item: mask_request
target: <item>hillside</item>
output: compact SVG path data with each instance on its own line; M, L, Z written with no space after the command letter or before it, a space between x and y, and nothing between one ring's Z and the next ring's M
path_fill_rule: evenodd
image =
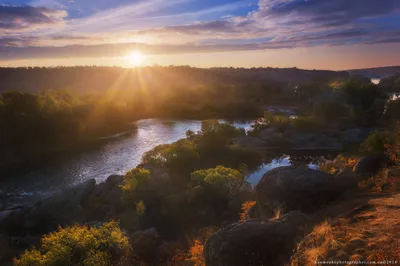
M349 75L360 75L372 78L382 78L400 73L400 66L390 66L386 67L382 67L372 68L360 69L349 70L347 71L351 74Z

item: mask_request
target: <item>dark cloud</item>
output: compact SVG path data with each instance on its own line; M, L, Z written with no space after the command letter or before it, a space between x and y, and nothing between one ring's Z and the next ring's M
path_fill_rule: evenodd
M40 27L44 27L53 26L62 22L67 15L66 11L53 9L42 7L23 6L5 5L0 5L0 31L11 31L29 29Z
M0 40L0 47L3 46L9 46L14 47L12 46L20 47L32 45L36 45L35 44L38 39L35 37L16 37L12 36L8 37L7 36L5 37L1 37Z
M260 0L265 4L260 6L260 11L256 13L256 17L260 18L265 17L278 17L289 16L292 18L289 23L296 24L308 23L312 22L326 26L338 26L347 24L357 19L386 15L394 12L400 9L400 0L304 0L282 1L278 4L266 4L272 0Z
M200 22L190 24L159 27L140 31L126 32L120 35L129 38L144 35L155 36L162 40L172 40L172 34L182 42L199 42L195 44L169 45L153 45L134 43L112 44L92 44L110 41L106 34L102 36L98 34L91 36L74 32L75 35L62 34L28 38L7 36L0 39L0 60L39 58L94 57L114 57L123 56L136 49L148 54L165 54L257 50L278 49L324 45L332 46L358 44L400 43L400 22L393 21L393 16L390 20L378 19L398 11L400 7L400 0L260 0L259 9L247 16ZM38 24L47 24L58 23L63 20L66 15L63 11L43 8L4 6L0 6L0 32L3 24L9 24L8 28L18 29ZM366 23L365 18L371 18L376 24ZM64 47L50 47L55 43ZM68 45L73 43L85 44L87 45ZM5 16L5 9L11 11Z

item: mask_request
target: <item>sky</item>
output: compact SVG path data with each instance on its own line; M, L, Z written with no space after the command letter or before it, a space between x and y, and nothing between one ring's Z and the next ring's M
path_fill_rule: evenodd
M189 65L197 67L292 67L311 69L327 69L340 70L383 66L400 65L400 0L111 0L0 0L0 66L49 66L72 65L113 65L129 67L132 62L129 55L133 53L141 54L140 63L147 65Z

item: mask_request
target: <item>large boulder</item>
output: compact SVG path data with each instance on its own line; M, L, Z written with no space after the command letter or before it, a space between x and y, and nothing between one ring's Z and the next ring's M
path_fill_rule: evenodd
M361 144L367 137L370 131L369 129L353 128L351 129L349 129L343 132L342 137L342 141L346 143L348 143Z
M286 212L292 210L299 210L305 212L311 211L320 206L333 199L342 193L343 189L343 184L337 180L334 176L322 171L310 169L306 167L300 167L288 166L274 169L266 173L259 182L255 188L257 204L260 209L262 218L269 218L274 215L274 211L278 208Z
M58 225L67 225L67 224L83 222L85 219L85 213L81 204L85 202L89 195L94 189L96 182L93 178L79 185L59 191L50 197L35 203L33 208L26 214L25 227L26 229L41 232L47 232L56 229Z
M361 177L370 177L380 171L388 162L387 158L383 154L379 154L377 155L368 155L361 158L360 159L358 163L354 166L353 171Z
M220 230L208 239L204 247L204 254L206 266L246 265L271 265L278 266L283 265L288 262L292 252L296 245L297 237L301 234L303 226L307 224L308 220L305 215L297 211L292 211L279 220L269 221L263 221L253 220L245 222L234 223Z

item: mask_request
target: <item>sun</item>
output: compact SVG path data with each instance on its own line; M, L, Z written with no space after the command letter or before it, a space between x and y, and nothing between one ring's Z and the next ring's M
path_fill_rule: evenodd
M143 65L145 60L145 55L139 51L136 51L131 53L126 56L125 55L125 60L126 60L129 66L137 67Z

